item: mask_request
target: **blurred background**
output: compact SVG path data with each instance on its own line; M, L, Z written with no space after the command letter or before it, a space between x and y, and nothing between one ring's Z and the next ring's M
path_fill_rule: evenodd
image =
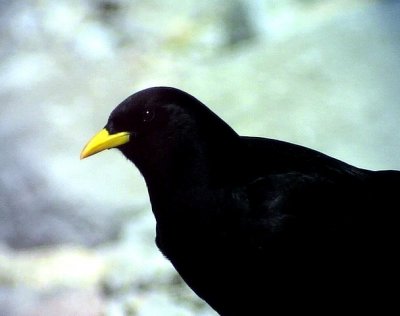
M155 227L144 182L137 170L114 149L83 161L79 160L80 151L89 138L103 127L111 110L128 95L146 87L164 85L180 88L199 98L240 133L280 139L308 146L363 168L375 169L400 169L400 108L399 104L400 54L400 1L358 0L234 0L230 1L202 0L133 1L123 0L0 0L0 315L72 315L76 316L107 315L194 315L211 316L216 314L189 290L154 245Z

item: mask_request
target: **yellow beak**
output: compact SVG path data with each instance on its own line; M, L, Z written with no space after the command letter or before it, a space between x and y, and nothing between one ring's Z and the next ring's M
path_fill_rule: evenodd
M122 132L113 134L109 134L109 132L105 129L103 129L93 137L86 145L81 152L80 159L83 159L102 151L108 149L116 147L126 143L129 141L130 135L128 132Z

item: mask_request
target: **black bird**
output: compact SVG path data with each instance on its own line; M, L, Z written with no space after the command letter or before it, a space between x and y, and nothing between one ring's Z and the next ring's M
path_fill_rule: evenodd
M311 149L281 141L263 138L239 136L233 129L196 98L178 89L166 87L154 87L134 93L113 110L104 129L91 139L82 152L81 159L103 150L116 147L137 166L145 179L156 221L156 245L170 261L187 284L220 315L280 315L305 313L318 315L371 312L399 311L398 273L399 229L399 205L400 171L371 171L355 167Z

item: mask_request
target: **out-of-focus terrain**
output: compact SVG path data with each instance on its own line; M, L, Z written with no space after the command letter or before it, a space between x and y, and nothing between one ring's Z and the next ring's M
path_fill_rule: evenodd
M360 167L372 169L400 169L400 110L398 93L400 85L400 1L351 0L215 1L174 1L80 0L42 1L2 0L0 6L0 315L26 316L37 315L184 315L216 315L213 311L190 291L158 251L154 243L155 227L144 182L138 171L114 149L80 162L79 153L86 141L104 125L111 110L126 97L136 91L150 86L163 85L178 87L196 96L222 117L241 134L255 135L281 139L311 147Z

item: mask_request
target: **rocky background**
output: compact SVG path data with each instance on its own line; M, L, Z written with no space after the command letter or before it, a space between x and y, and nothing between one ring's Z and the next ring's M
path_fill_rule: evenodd
M100 315L137 315L210 316L216 314L188 289L154 245L154 223L144 182L137 170L115 150L79 162L79 153L86 141L104 125L111 110L128 95L140 89L157 85L175 86L191 93L208 105L240 133L282 139L311 147L363 168L376 169L400 169L400 107L399 103L400 73L400 2L371 0L238 0L228 1L206 0L163 1L93 0L0 0L0 316L57 315L91 316Z

